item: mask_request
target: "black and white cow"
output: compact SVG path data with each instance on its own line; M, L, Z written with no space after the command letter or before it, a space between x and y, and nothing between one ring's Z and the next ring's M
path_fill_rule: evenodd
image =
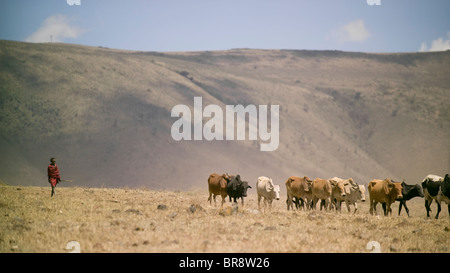
M242 202L242 205L244 205L244 199L247 195L247 189L252 187L251 186L247 184L249 183L246 181L242 181L240 177L240 175L235 175L237 176L232 177L230 181L227 184L227 193L229 197L230 203L233 197L234 200L233 200L236 204L236 199L241 198Z
M433 199L436 200L437 205L438 209L437 213L435 217L437 220L441 209L441 201L444 201L448 206L448 211L450 216L450 177L446 173L445 178L435 175L430 175L426 176L422 183L422 187L424 192L425 198L425 205L427 213L427 217L430 217L429 212L431 211L430 206Z
M395 200L400 202L400 204L398 214L399 216L400 214L403 206L404 206L408 216L409 218L409 210L407 206L406 205L406 201L407 201L415 197L424 197L424 194L422 188L419 184L414 185L410 185L406 184L404 181L401 183L402 189L402 197L401 199L397 199ZM386 205L384 202L382 205L384 210Z

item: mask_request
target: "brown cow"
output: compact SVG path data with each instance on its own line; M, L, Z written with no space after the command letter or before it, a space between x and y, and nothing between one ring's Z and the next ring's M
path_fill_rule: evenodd
M288 211L293 205L293 198L296 197L297 199L301 199L306 201L308 207L308 205L312 199L311 185L312 181L306 175L302 178L294 176L290 176L285 183L287 191L287 201L286 201Z
M316 178L312 183L313 206L313 208L315 208L318 200L325 200L325 205L324 203L325 208L330 207L331 209L331 203L332 187L331 183L328 179L324 179ZM323 204L321 202L320 209L321 211L322 209Z
M337 211L341 212L341 205L342 201L345 201L347 193L348 194L350 194L349 181L349 179L345 180L337 177L334 177L330 179L329 180L332 186L332 194L331 199L332 205L334 205Z
M216 196L219 195L222 197L222 201L221 206L223 206L225 199L227 195L227 184L230 180L232 178L228 174L224 174L220 175L216 173L214 173L209 176L208 180L209 196L208 201L212 202L212 197L211 199L212 195L216 206Z
M396 199L402 199L402 188L401 183L393 183L388 177L384 180L375 179L369 182L368 188L370 199L370 214L373 215L374 210L377 216L376 207L377 203L386 203L386 208L385 215L386 217L389 213L392 214L391 204L395 202Z

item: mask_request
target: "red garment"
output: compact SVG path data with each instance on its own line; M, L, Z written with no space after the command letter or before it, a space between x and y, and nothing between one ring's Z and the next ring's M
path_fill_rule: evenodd
M59 181L57 180L60 180L60 175L59 170L56 164L54 165L50 164L48 167L48 175L49 181L51 184L54 188Z

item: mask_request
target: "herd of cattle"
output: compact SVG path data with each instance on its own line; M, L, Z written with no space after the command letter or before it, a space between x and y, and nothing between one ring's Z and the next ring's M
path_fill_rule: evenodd
M341 205L344 201L350 213L350 205L354 205L354 212L357 212L357 201L365 202L365 194L366 190L364 185L358 185L352 178L346 179L337 178L323 179L317 178L312 180L306 176L302 177L290 176L285 183L287 194L286 204L289 211L295 205L297 209L315 209L320 199L320 208L341 210ZM427 175L420 185L408 185L404 182L396 182L388 178L383 180L375 179L368 183L368 189L370 201L370 215L377 214L376 205L381 202L385 216L392 214L391 204L396 201L400 201L399 216L403 205L409 217L409 210L406 205L406 201L414 197L425 197L425 207L429 218L430 206L434 198L437 204L437 213L435 217L437 220L441 209L441 202L444 201L448 206L450 216L450 178L447 173L444 178L436 175ZM211 204L213 198L216 203L216 196L220 195L222 199L222 207L228 195L230 202L241 198L243 206L244 199L247 195L247 189L252 188L247 181L242 181L240 175L233 175L212 173L208 178L209 196L208 200ZM260 201L264 197L264 205L271 207L273 199L280 200L280 186L274 184L271 178L262 176L257 179L256 186L258 198L258 206L260 210Z

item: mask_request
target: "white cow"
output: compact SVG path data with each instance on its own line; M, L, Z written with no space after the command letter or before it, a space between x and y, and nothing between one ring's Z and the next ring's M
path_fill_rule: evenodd
M345 190L345 197L340 196L340 198L335 198L338 196L334 196L336 201L337 208L340 212L340 205L342 201L345 201L348 212L350 212L350 205L353 205L355 208L354 213L356 213L357 209L357 201L362 200L360 201L365 202L365 193L366 191L364 185L358 185L352 178L346 179L342 179L335 177L331 179L333 179L337 181L341 180L344 184Z
M269 207L271 208L273 199L279 200L280 186L278 185L274 185L272 179L269 178L264 176L262 176L257 178L256 186L258 197L258 207L260 210L260 202L262 197L264 197L264 206L266 207L267 202L269 203Z
M356 213L357 209L357 201L360 200L363 202L365 202L365 191L366 193L365 187L364 185L360 185L352 186L349 185L350 194L347 195L345 199L346 205L349 213L350 211L350 205L354 205L355 208L354 213Z

